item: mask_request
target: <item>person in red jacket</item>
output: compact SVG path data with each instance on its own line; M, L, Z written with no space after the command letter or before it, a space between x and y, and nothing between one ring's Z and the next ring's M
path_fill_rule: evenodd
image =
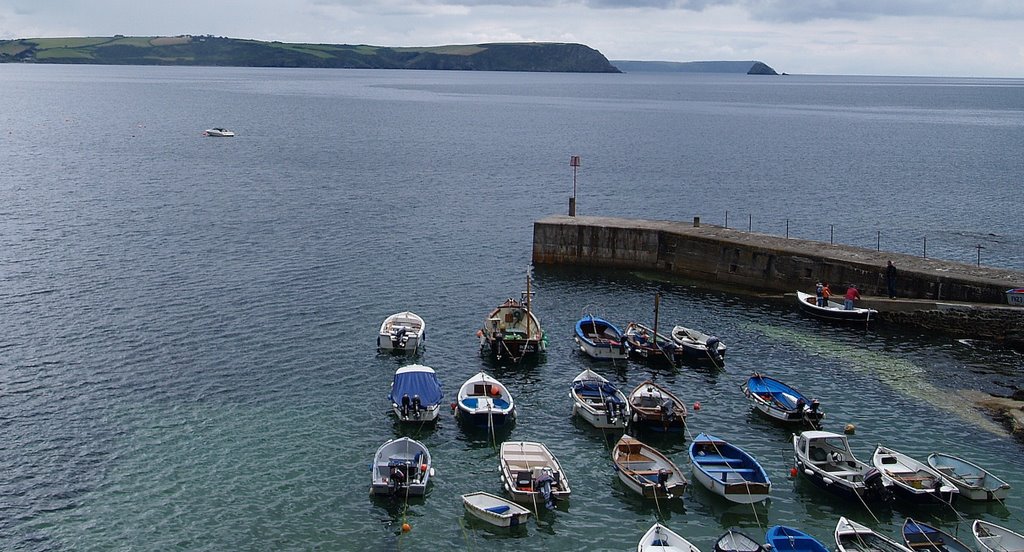
M852 310L854 307L854 301L860 299L861 297L858 290L857 290L856 286L852 285L847 288L845 296L844 305L845 310Z

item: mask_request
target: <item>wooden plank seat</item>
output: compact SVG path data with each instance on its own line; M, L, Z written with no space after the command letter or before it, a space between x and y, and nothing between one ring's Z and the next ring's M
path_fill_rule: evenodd
M757 471L752 468L745 468L723 467L707 467L703 469L710 473L731 473L744 474L753 473Z
M722 464L731 465L735 465L742 464L743 460L738 458L729 458L718 455L710 454L706 455L699 455L695 457L695 461L699 464L704 465Z

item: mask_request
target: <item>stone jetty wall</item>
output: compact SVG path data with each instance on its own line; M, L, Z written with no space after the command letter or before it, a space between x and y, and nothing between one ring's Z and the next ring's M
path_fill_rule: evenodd
M888 259L898 267L897 300L888 307L872 304L883 318L899 323L937 329L960 335L1014 342L1024 341L1024 307L1007 306L1006 290L1024 286L1023 272L976 266L855 247L767 235L693 222L658 221L599 217L550 216L534 223L533 264L592 266L661 271L687 278L761 292L793 293L797 290L812 292L817 281L829 282L834 293L843 293L848 285L855 285L863 295L888 298L884 273ZM958 302L970 304L953 307Z

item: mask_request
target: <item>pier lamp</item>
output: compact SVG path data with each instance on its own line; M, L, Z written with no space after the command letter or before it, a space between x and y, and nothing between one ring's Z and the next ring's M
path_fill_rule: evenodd
M574 217L576 216L576 200L577 178L577 171L581 164L581 158L577 155L570 156L570 165L573 171L573 193L569 200L569 216Z

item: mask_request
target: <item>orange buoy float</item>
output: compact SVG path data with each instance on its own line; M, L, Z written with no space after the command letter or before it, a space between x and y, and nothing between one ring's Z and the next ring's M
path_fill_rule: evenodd
M403 523L401 528L402 530L402 532L407 532L411 531L411 525L407 523Z
M694 411L699 411L701 408L701 406L699 401L698 401L694 403L693 408Z
M792 467L790 470L790 477L791 477L795 478L798 474L798 471L796 467Z

